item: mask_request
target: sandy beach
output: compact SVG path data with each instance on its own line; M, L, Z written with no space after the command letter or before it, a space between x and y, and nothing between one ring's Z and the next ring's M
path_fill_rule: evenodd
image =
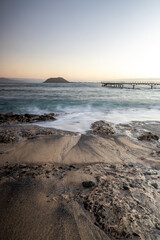
M160 0L147 1L143 0L108 0L96 1L86 0L82 1L34 0L0 0L0 27L1 31L0 46L0 222L0 240L160 240L160 68L159 64L160 52Z
M44 128L36 126L14 126L10 125L1 127L1 133L9 134L8 143L1 142L0 151L0 217L0 239L8 240L12 239L17 240L26 239L56 239L60 240L79 239L87 240L96 239L160 239L160 192L159 188L160 170L160 145L158 141L139 141L135 138L120 134L115 134L107 136L94 135L90 133L84 135L79 133L73 133L65 131Z

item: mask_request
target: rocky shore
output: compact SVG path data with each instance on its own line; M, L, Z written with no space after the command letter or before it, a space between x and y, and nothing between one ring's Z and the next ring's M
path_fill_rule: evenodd
M56 120L55 116L57 115L53 113L51 113L42 115L30 114L29 113L25 114L15 114L12 112L11 112L4 114L0 113L0 123L9 123L7 124L12 123L32 123L40 121L43 121Z
M65 239L66 235L63 223L67 221L69 235L67 239L73 238L74 239L134 239L159 240L160 234L160 171L137 164L118 164L96 163L98 164L76 165L42 164L15 164L11 165L7 164L0 168L0 193L2 197L0 201L1 216L0 225L1 240L7 234L12 239L20 239L21 233L25 232L23 239L33 239L33 233L25 233L26 229L21 229L23 224L28 224L28 214L24 208L27 204L27 201L31 201L38 206L45 206L51 211L49 215L43 213L43 216L46 220L46 224L50 224L50 230L51 236L57 239ZM29 219L33 218L37 220L33 224L35 228L42 221L41 216L39 221L35 215L37 213L31 203L32 214L30 211ZM83 224L89 225L87 237L80 238ZM44 226L41 230L38 226L39 235L35 239L42 239L43 234L46 234ZM53 213L57 222L56 226L47 220ZM71 235L74 230L74 224L78 225L78 229L76 229L76 235ZM13 219L9 219L9 214L14 214ZM16 222L12 222L16 217L20 218ZM95 238L91 237L91 227ZM26 195L31 193L32 200ZM41 199L36 199L34 190L37 196ZM41 192L40 196L35 187ZM26 214L26 219L21 215ZM38 201L43 201L40 205ZM11 228L8 233L8 227ZM27 193L22 189L26 189ZM82 217L78 220L78 216ZM8 209L6 213L6 206ZM42 208L39 214L41 214ZM20 212L20 215L16 215Z
M0 124L0 131L0 234L0 239L4 240L11 239L17 240L22 239L43 239L104 240L114 240L118 239L123 240L160 240L160 155L159 132L158 124L155 126L151 124L141 125L137 123L133 125L123 125L115 126L104 121L99 121L92 124L91 129L86 135L48 128L44 128L34 125L16 125L14 121L10 124Z

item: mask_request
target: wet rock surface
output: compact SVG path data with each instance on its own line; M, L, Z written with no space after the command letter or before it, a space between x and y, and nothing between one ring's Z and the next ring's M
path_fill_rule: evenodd
M0 143L11 143L29 139L35 138L39 136L53 135L58 134L66 134L68 133L62 130L58 130L51 128L45 128L38 126L34 125L26 126L16 126L14 125L9 127L7 126L0 126ZM71 135L76 135L76 133L67 132Z
M145 133L151 132L154 135L158 135L156 136L160 137L160 122L156 121L155 122L147 121L141 122L143 121L132 121L132 122L124 124L116 124L114 127L116 131L117 134L126 135L132 138L133 139L137 140L137 138ZM151 142L153 143L155 141L150 141L151 144Z
M15 179L21 179L29 177L34 178L38 176L43 176L47 178L49 178L52 176L58 177L58 178L62 179L66 174L66 172L71 170L71 167L69 166L63 166L51 164L29 164L16 164L10 165L6 163L6 165L0 168L0 181L5 179L7 177ZM76 170L78 169L75 165L74 168L72 166L72 170Z
M91 127L92 131L91 129L91 133L95 134L106 135L111 135L115 133L115 132L113 128L110 124L111 123L109 123L105 121L101 120L102 121L97 121L92 124Z
M57 116L53 113L46 114L42 115L28 114L14 114L11 112L4 114L0 113L0 123L31 123L41 121L43 121L56 120L55 116Z
M143 141L150 141L154 140L158 141L159 139L159 137L157 135L153 134L150 132L146 132L144 133L139 136L138 135L138 140Z

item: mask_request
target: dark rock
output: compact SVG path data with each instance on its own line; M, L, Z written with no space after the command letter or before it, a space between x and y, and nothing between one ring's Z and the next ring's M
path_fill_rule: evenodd
M82 182L83 187L88 188L94 187L95 185L96 184L92 181L86 181Z
M4 114L0 114L0 123L11 123L9 122L18 123L29 123L27 122L31 123L34 122L41 121L56 120L55 115L54 113L45 114L43 115L27 114L19 114L8 113Z
M91 126L92 132L94 134L107 135L111 135L115 133L115 132L114 130L108 122L104 121L100 120L102 121L98 121L94 122Z
M156 189L158 189L158 185L159 184L155 183L150 184Z
M159 231L160 229L160 223L156 223L155 226Z
M140 237L139 234L138 234L134 232L133 235L133 236Z
M137 137L138 140L143 141L143 140L146 141L150 141L154 140L158 141L159 139L159 137L158 136L153 134L150 132L146 132Z
M148 172L144 172L144 175L157 175L157 172L151 171L146 171Z
M134 188L136 186L134 184L130 183L130 185L129 183L130 187Z
M129 188L127 184L123 184L123 189L125 190L129 190Z
M69 165L70 168L75 168L73 169L77 168L73 165Z
M85 209L87 210L88 209L88 205L87 201L84 201L83 204Z
M131 162L130 164L129 162L128 167L134 167L134 166Z

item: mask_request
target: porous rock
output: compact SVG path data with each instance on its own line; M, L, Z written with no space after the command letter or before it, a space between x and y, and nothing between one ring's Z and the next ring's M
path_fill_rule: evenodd
M44 115L28 114L29 113L25 114L14 114L11 112L4 114L0 113L0 123L31 123L41 121L56 120L55 115L54 113L44 114Z
M115 133L114 129L113 128L108 122L101 120L102 121L98 121L94 122L91 126L92 132L94 134L107 135L111 135Z
M138 135L138 140L143 141L143 140L146 141L150 141L154 140L158 141L159 139L159 137L158 136L153 134L150 132L146 132L144 133L139 136Z

